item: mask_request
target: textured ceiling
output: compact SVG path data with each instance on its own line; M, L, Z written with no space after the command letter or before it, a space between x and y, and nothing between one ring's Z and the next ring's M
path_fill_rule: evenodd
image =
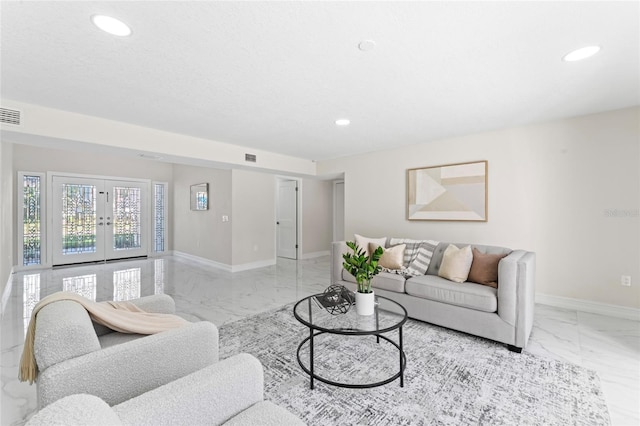
M640 2L151 2L1 2L1 96L6 98L314 160L319 160L425 142L447 137L621 108L640 104ZM133 36L119 39L97 30L90 22L91 14L106 14L122 19L133 28ZM600 54L583 62L567 63L560 60L566 52L593 43L604 47ZM359 51L358 42L367 39L376 41L374 50ZM335 119L348 117L352 124L344 128L334 126Z

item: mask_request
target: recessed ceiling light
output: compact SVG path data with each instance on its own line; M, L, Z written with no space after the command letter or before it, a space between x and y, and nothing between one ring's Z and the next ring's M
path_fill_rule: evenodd
M376 45L376 42L372 40L363 40L358 44L358 48L362 51L369 51L374 49Z
M103 15L94 15L90 17L92 21L98 28L110 34L118 36L129 36L133 31L123 22L115 18L109 16Z
M348 119L339 119L335 121L335 124L339 126L347 126L350 124L350 120Z
M562 59L569 62L577 61L591 57L597 53L601 50L600 46L587 46L582 48L575 50L567 54Z

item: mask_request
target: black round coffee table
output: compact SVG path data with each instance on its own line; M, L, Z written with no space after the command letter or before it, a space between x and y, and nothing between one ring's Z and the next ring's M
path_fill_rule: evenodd
M294 316L300 322L309 328L309 335L299 345L297 349L297 357L299 365L310 376L310 388L314 390L314 378L330 385L348 388L370 388L384 385L400 378L400 387L404 387L404 372L406 365L406 357L403 349L402 328L407 319L407 311L402 305L386 297L376 296L377 302L373 316L358 316L354 305L346 313L335 315L325 308L318 301L322 294L317 294L305 298L296 303L293 309ZM323 378L314 372L314 338L324 333L346 337L353 336L375 336L378 344L381 338L398 349L398 372L388 378L372 383L344 383ZM301 349L308 343L309 345L309 367L305 366L301 358ZM384 334L398 329L398 343L392 340Z

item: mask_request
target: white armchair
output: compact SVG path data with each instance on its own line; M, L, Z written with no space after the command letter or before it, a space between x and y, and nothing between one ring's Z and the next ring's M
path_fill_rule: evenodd
M210 322L198 322L176 329L152 335L142 335L117 333L92 322L85 308L73 301L58 301L43 307L36 317L34 352L39 371L37 381L38 407L42 408L63 397L75 394L86 394L95 395L110 405L118 404L206 367L218 361L218 329ZM148 312L175 313L174 299L166 295L154 295L130 301Z
M263 393L263 367L256 358L248 354L238 354L177 380L111 407L97 396L83 394L71 395L54 402L37 413L28 421L27 426L41 426L59 424L67 426L82 425L148 425L152 426L169 425L239 425L284 426L305 425L300 419L285 409L265 400Z

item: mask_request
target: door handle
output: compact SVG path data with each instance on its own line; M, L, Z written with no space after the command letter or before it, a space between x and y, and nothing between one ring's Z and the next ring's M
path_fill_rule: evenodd
M281 223L278 221L275 223L278 225Z
M111 222L107 222L106 225L111 225L112 223Z
M98 225L101 226L103 225L103 222L99 222Z

